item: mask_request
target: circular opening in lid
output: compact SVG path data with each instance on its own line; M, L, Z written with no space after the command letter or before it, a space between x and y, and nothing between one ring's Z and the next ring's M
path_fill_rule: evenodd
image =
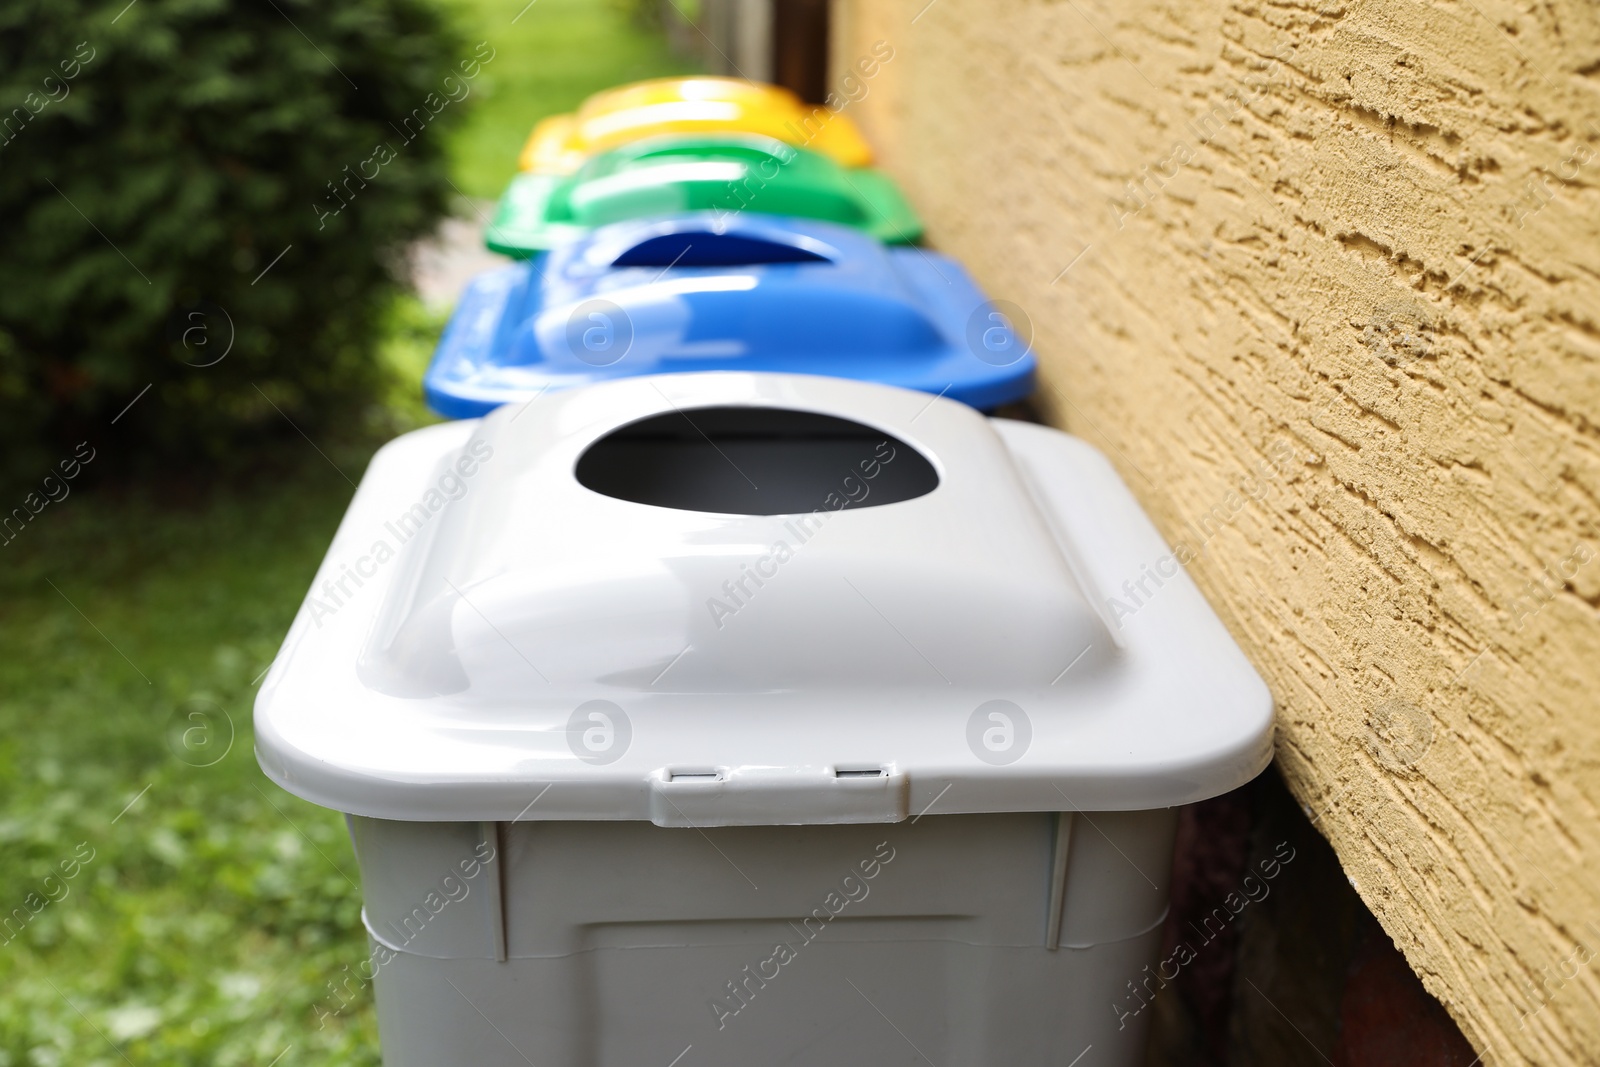
M791 514L890 504L926 495L940 482L933 465L919 451L885 432L844 418L790 409L722 406L687 409L657 415L620 427L593 443L578 460L574 474L581 485L597 493L640 504L700 512L755 515Z

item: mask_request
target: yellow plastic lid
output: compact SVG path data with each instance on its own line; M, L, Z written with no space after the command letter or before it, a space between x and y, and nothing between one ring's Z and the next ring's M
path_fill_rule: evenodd
M519 158L521 170L544 173L571 173L590 155L641 138L664 134L696 134L732 132L760 134L826 154L845 167L860 167L872 163L872 152L852 120L821 105L808 105L787 89L742 79L700 76L647 80L603 91L588 98L575 113L552 116L537 123Z

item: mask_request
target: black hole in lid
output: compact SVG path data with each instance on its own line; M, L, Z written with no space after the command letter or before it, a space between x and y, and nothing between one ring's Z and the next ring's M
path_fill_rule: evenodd
M940 481L931 463L913 447L879 430L839 417L786 409L755 407L709 407L664 413L622 427L593 443L576 462L575 477L587 489L621 500L673 509L730 514L769 515L876 506L917 498L932 491Z
M705 232L664 234L646 240L621 253L613 262L613 267L710 267L812 262L830 262L826 257L806 249L781 242L743 236Z

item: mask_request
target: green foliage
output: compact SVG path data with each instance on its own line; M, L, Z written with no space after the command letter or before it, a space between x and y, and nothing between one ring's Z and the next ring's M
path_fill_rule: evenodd
M470 197L497 199L516 170L518 155L535 122L549 115L573 110L590 94L625 82L695 72L692 62L672 55L662 34L632 21L627 13L601 0L445 0L462 21L475 27L473 41L483 36L499 51L499 57L485 68L474 89L474 110L452 139L453 177L459 189Z
M149 383L153 388L116 424L117 457L138 454L150 461L222 454L269 434L289 432L284 414L309 432L347 420L375 395L380 379L374 354L396 286L395 270L406 242L431 229L447 203L446 129L460 115L486 54L458 40L440 7L425 0L272 0L139 0L125 8L80 0L20 0L0 7L0 217L6 218L6 254L0 258L0 443L11 475L35 480L70 441L107 439L109 422Z
M659 31L664 27L666 10L666 0L608 0L608 6L637 26L646 29Z

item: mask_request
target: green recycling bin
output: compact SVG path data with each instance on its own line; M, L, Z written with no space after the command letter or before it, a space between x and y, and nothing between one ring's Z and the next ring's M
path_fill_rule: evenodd
M825 155L763 136L726 134L693 136L671 135L640 140L597 155L571 175L521 173L514 178L500 202L485 239L490 250L526 259L601 225L649 216L706 210L732 214L746 212L821 220L858 228L887 243L910 244L921 238L922 224L891 178L873 168L844 168Z

